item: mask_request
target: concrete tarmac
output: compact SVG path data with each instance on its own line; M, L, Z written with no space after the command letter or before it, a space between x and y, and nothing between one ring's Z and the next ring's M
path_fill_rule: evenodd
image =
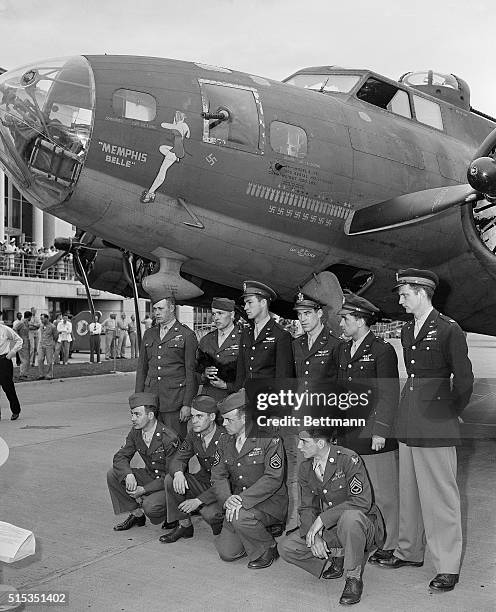
M134 387L134 374L115 374L84 378L25 383L17 387L23 409L19 421L8 421L10 414L3 396L0 434L10 446L10 458L0 470L1 511L0 519L34 531L37 541L36 555L14 564L0 564L2 583L30 593L66 591L70 603L61 610L109 612L148 611L280 611L297 612L342 609L338 603L344 580L322 581L279 559L268 570L248 571L246 558L227 565L217 557L210 529L199 518L194 516L195 538L168 545L159 543L160 527L151 525L118 533L111 526L119 520L113 515L105 478L114 453L123 442L130 427L127 398ZM449 594L429 594L427 586L435 573L428 552L423 567L386 570L367 565L364 575L364 594L355 611L493 611L496 598L496 491L496 439L468 439L459 451L459 481L463 511L464 556L459 585ZM496 340L469 337L475 373L488 378L496 371ZM488 402L478 412L468 408L469 420L496 421ZM52 611L59 606L27 605L26 610ZM290 476L290 489L295 490L294 474ZM491 395L495 381L488 381ZM290 523L295 521L294 508Z

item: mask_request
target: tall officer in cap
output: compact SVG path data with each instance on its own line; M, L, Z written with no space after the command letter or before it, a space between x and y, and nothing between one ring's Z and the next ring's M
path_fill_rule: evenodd
M456 480L457 466L456 445L460 442L458 417L469 402L473 387L473 375L465 337L457 323L432 307L432 296L438 284L438 276L429 270L410 269L399 271L397 279L399 302L407 312L413 314L413 320L403 326L401 336L405 364L408 378L402 390L396 432L399 443L400 508L399 544L394 556L381 562L383 567L396 568L408 565L419 566L423 563L426 540L437 574L428 586L434 591L451 591L458 581L462 549L462 536L459 493Z
M169 294L161 297L153 303L153 315L157 324L144 332L137 368L135 392L151 392L158 395L160 420L184 438L186 434L186 423L190 415L191 402L199 389L195 370L197 343L196 334L188 327L178 322L175 316L175 298Z
M296 374L297 378L301 380L306 388L314 381L325 380L335 380L336 374L337 349L341 342L323 322L323 305L315 298L310 295L298 292L294 307L303 330L305 334L293 340L293 349Z
M278 324L269 314L270 301L276 299L277 294L268 286L256 281L245 281L243 288L244 309L249 319L254 324L242 331L239 354L237 363L236 390L244 387L247 379L254 378L293 378L294 370L291 335Z
M222 532L214 542L222 561L233 561L247 555L249 559L248 569L260 569L269 567L278 556L276 543L269 529L271 525L285 522L288 509L288 493L286 483L286 458L282 440L278 437L264 437L268 433L259 431L251 421L246 411L247 403L245 389L229 396L219 405L219 409L224 418L224 425L229 435L220 439L211 475L214 489L218 501L226 511Z
M173 543L183 537L188 538L192 537L194 533L193 526L190 519L190 514L198 509L206 522L210 524L214 535L218 535L221 531L223 519L223 511L217 500L215 493L211 485L211 470L218 444L222 436L226 435L225 428L216 424L217 404L214 398L206 395L198 395L193 400L191 412L191 429L170 463L169 472L165 479L165 488L167 500L167 521L179 521L178 527L173 531L160 537L160 542ZM187 472L188 464L193 455L197 458L201 469L193 475Z
M346 571L346 581L339 603L349 605L360 602L363 586L362 578L364 554L383 542L383 524L380 512L373 502L373 495L367 472L359 456L350 450L330 443L329 431L312 429L299 432L298 448L306 459L299 465L298 482L300 495L298 512L301 526L289 533L277 546L283 559L304 569L318 578L337 579ZM329 560L330 567L324 570Z
M211 308L213 323L216 329L208 333L200 339L197 356L197 370L202 376L202 393L211 396L219 402L234 391L234 383L236 376L236 367L241 333L234 324L235 305L234 301L227 298L213 298Z
M133 427L127 436L124 446L113 457L113 468L107 472L107 482L115 515L130 510L128 518L114 527L114 531L124 531L136 526L145 525L147 515L154 525L166 520L166 498L164 488L164 478L168 471L168 464L172 455L177 451L179 441L175 432L156 420L156 412L159 398L149 393L135 393L129 397L129 402ZM137 452L145 463L145 468L132 468L129 463Z
M341 310L337 313L341 316L340 326L348 340L339 347L338 358L338 383L350 391L354 390L356 384L365 384L371 391L370 402L362 416L367 418L366 427L349 430L340 430L338 438L339 444L360 454L366 466L373 488L375 502L381 511L385 522L386 536L383 549L378 549L370 559L370 563L376 563L379 559L391 557L398 543L399 497L397 441L394 437L394 424L398 408L399 388L398 358L393 346L376 336L370 328L376 320L379 309L362 297L347 293Z

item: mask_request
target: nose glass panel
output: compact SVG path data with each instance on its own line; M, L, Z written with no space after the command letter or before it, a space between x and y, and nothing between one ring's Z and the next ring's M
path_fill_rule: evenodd
M92 130L94 110L94 83L92 70L84 56L55 59L9 71L0 76L0 163L18 186L23 195L33 203L44 209L67 199L73 190L85 161Z

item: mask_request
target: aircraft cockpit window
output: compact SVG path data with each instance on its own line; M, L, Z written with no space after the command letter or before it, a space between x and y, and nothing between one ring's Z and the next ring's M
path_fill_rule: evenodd
M324 93L349 93L361 78L359 75L341 74L299 74L284 82L298 87Z
M263 148L263 115L258 93L255 89L234 84L222 83L199 79L202 93L203 111L202 115L204 119L203 140L213 144L235 148L251 152L260 152Z
M270 126L270 144L273 150L279 153L293 157L302 158L306 156L307 152L307 136L305 131L300 127L277 121L273 121Z
M369 77L356 94L359 99L394 113L408 118L412 118L408 95L406 92L391 84L373 77Z
M416 118L420 122L443 131L443 124L441 110L439 104L430 100L421 97L413 94L413 99Z
M113 108L117 115L129 119L133 119L148 122L153 121L156 116L156 100L152 95L142 92L123 89L117 89L113 95Z

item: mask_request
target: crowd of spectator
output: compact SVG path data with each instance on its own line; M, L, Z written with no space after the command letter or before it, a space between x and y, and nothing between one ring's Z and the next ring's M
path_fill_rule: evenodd
M74 278L74 274L72 264L72 255L68 254L59 260L50 268L42 272L41 267L46 260L58 252L54 246L46 247L38 247L36 243L32 242L24 242L17 245L15 237L0 242L0 273L13 276L40 277L59 280L70 280Z

